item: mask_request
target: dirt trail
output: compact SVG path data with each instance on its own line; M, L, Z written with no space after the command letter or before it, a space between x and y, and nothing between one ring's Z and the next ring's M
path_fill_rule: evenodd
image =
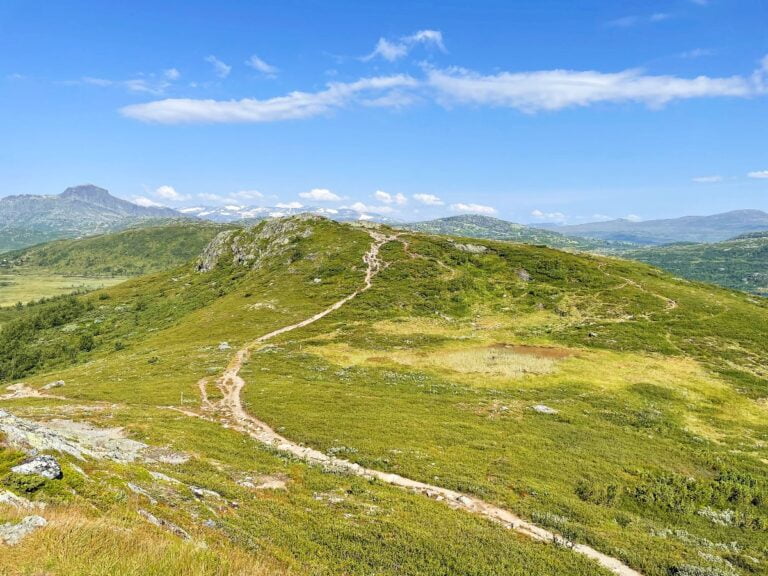
M228 416L232 427L275 449L292 454L308 463L401 487L445 503L453 509L463 509L495 521L508 528L537 540L553 542L567 546L576 552L592 559L605 568L620 576L643 576L619 560L602 553L587 545L568 542L558 535L546 529L524 520L506 510L465 494L414 480L402 476L364 467L344 459L333 457L314 449L297 444L277 433L270 426L247 413L243 408L240 395L245 383L239 374L251 351L270 339L316 322L344 305L371 287L374 276L387 265L379 259L379 249L386 243L398 240L396 236L388 236L376 231L369 231L373 239L370 249L363 258L367 268L363 287L335 303L326 309L302 321L273 331L258 338L237 352L217 384L225 397L216 405ZM210 403L205 395L202 402Z

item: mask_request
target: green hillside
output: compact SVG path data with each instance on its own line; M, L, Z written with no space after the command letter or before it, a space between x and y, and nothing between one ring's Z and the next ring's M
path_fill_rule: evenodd
M398 225L398 228L425 233L446 235L462 237L498 240L506 240L531 244L544 245L555 248L586 251L601 250L605 251L614 248L613 244L605 241L591 239L566 236L557 232L531 227L491 217L471 214L450 217L421 222ZM627 243L616 243L619 248Z
M623 253L627 257L646 262L682 277L716 284L761 295L768 296L768 233L762 232L742 236L723 242L708 244L676 244L630 251Z
M27 386L1 403L1 411L79 438L96 425L148 446L135 458L120 457L119 449L82 459L50 450L65 470L62 480L33 481L9 470L25 458L18 448L0 449L0 486L50 505L40 512L50 525L0 556L0 573L224 574L469 575L607 575L611 572L583 554L587 549L613 558L614 573L659 576L768 574L768 419L768 303L734 291L684 281L640 263L491 240L462 243L438 236L340 224L317 218L294 216L220 234L197 260L97 292L24 307L5 321L0 332L0 380ZM0 413L0 431L13 429L11 418ZM417 481L408 490L396 487L397 477ZM520 518L501 526L501 509ZM0 523L20 514L0 507ZM43 391L41 386L60 379L65 386Z
M59 240L4 254L0 258L0 268L17 273L41 270L63 275L82 276L136 276L177 266L197 256L216 234L225 227L210 223L169 222L171 223L134 228L119 232L76 239Z

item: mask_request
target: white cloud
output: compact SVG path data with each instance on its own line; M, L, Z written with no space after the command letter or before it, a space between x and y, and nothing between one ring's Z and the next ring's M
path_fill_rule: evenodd
M367 213L371 212L378 213L390 213L394 210L389 206L376 206L368 205L362 202L356 202L351 205L347 206L342 206L342 208L352 210L359 213Z
M624 219L633 222L638 222L643 220L640 216L633 214L629 214L624 217Z
M546 212L536 209L531 212L532 216L538 220L549 222L564 223L567 219L566 215L561 212Z
M544 109L550 111L573 107L583 107L602 102L641 102L653 107L659 107L674 100L710 97L747 97L766 91L761 83L765 75L764 68L755 73L751 79L738 76L715 78L704 76L689 79L672 76L657 76L645 75L637 70L627 70L616 73L604 73L593 71L554 70L516 73L504 72L494 75L485 75L459 68L445 70L428 69L428 82L438 93L440 99L446 104L459 103L514 108L530 114Z
M386 204L390 204L403 205L407 203L407 199L402 193L392 194L388 193L381 190L377 190L374 194L374 196L377 200Z
M710 176L705 176L695 177L691 180L696 183L715 183L723 181L723 177L719 175L712 175Z
M444 52L445 48L443 41L442 32L435 30L421 30L411 35L403 37L397 40L392 41L384 38L379 39L373 51L360 59L366 61L379 57L391 62L404 57L417 45L422 45L434 47Z
M273 76L277 74L279 70L278 68L274 66L269 64L258 56L254 54L244 63L248 66L252 68L257 71L269 76Z
M133 203L143 207L162 207L162 205L156 202L149 198L140 196L133 198Z
M308 118L322 115L351 104L367 93L378 93L385 94L394 89L415 88L419 83L409 75L388 76L364 78L350 83L330 83L325 90L317 92L292 92L287 95L264 100L248 99L223 101L194 99L167 99L124 107L119 111L125 116L147 122L168 123L259 123Z
M763 170L759 171L753 171L748 173L748 177L750 178L757 179L768 179L768 170Z
M224 78L228 77L231 71L232 67L223 62L213 55L210 55L204 59L213 66L214 72L219 78Z
M282 203L277 203L276 206L277 208L286 209L298 209L303 208L303 204L299 202L293 201L294 202Z
M163 74L168 80L173 81L178 80L181 76L181 74L178 69L174 68L171 68L164 71Z
M159 187L155 190L155 194L159 197L167 200L176 201L183 200L187 198L180 194L171 186L167 185L164 185Z
M438 196L431 194L416 194L412 197L418 202L425 205L438 206L445 204Z
M105 88L115 87L120 88L136 93L143 93L157 95L163 94L170 84L166 79L159 80L153 75L125 80L116 80L94 77L84 77L79 80L66 82L66 84L76 84L95 86Z
M498 211L493 207L485 205L473 203L455 203L450 205L450 209L457 212L474 213L487 215L494 214Z
M316 188L307 192L303 192L299 194L300 197L308 200L315 201L320 201L325 202L338 201L342 198L328 189Z

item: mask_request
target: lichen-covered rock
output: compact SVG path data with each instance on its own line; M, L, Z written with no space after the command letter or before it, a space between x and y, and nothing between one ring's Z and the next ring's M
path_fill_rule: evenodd
M62 478L62 471L56 459L49 455L40 455L25 463L11 468L11 471L18 474L31 475L37 475L51 480Z
M49 383L45 385L40 389L44 390L48 390L56 388L63 387L66 383L62 380L58 380Z
M197 271L208 272L214 269L218 264L231 259L232 264L258 268L265 259L285 252L296 239L309 237L312 233L312 223L324 220L324 217L308 214L264 221L252 229L227 231L218 234L205 249L197 264Z
M22 541L25 537L41 527L46 526L47 522L42 516L32 515L34 516L27 516L18 523L8 523L0 525L0 541L7 545L12 546L17 544Z
M455 248L461 251L469 253L478 254L484 253L489 249L485 246L481 245L470 244L466 244L454 243Z

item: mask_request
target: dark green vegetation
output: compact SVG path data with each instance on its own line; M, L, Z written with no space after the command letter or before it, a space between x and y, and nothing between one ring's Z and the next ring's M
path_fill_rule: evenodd
M720 242L739 235L768 230L768 214L759 210L739 210L710 216L688 216L680 218L642 221L638 222L623 219L585 224L550 227L549 229L568 235L610 241L654 245L681 242Z
M676 244L636 250L625 252L623 256L646 262L682 277L716 284L761 295L768 296L768 232L759 232L741 236L724 242L709 244Z
M175 267L196 257L218 232L225 228L221 225L203 222L193 223L173 223L140 227L115 233L76 239L61 240L0 255L0 271L23 273L45 271L58 274L96 277L101 276L135 276Z
M171 209L139 206L110 195L107 190L90 185L69 188L57 196L43 196L23 195L0 198L0 253L61 238L77 237L122 229L138 222L154 219L178 218L180 214Z
M374 279L372 288L318 322L279 337L254 352L243 372L245 408L291 439L360 464L470 493L618 558L648 576L767 574L768 462L768 303L724 289L682 281L644 264L505 242L475 240L471 248L449 239L407 232L380 251L388 266ZM392 487L315 469L263 447L235 430L188 415L201 412L198 381L206 377L211 401L219 397L214 384L237 348L272 330L307 318L361 287L365 269L361 259L372 241L365 230L314 218L271 221L218 238L201 260L97 292L14 310L0 331L0 359L8 384L20 378L34 388L56 379L66 380L61 399L31 398L3 402L1 408L33 420L54 416L125 428L136 439L193 455L187 463L177 465L80 463L92 481L65 472L65 488L53 481L31 488L31 497L58 501L74 510L94 506L91 518L133 518L124 531L143 534L151 530L135 520L138 506L170 520L214 546L235 567L238 553L294 574L605 574L566 548L531 541L471 515ZM148 476L148 467L218 492L239 505L222 511L170 494ZM250 490L237 482L246 476L284 479L286 491ZM17 477L4 476L21 455L0 450L0 476L19 489ZM126 480L142 486L157 500L154 504L125 488ZM30 540L29 556L46 561L46 551ZM74 520L68 533L80 535L88 524ZM531 409L540 403L558 411L549 415ZM42 566L26 559L30 572Z
M544 245L555 248L587 251L610 248L610 242L565 236L557 232L531 227L486 216L469 214L456 216L421 222L398 225L402 229L433 234L497 240L506 240L531 244Z

